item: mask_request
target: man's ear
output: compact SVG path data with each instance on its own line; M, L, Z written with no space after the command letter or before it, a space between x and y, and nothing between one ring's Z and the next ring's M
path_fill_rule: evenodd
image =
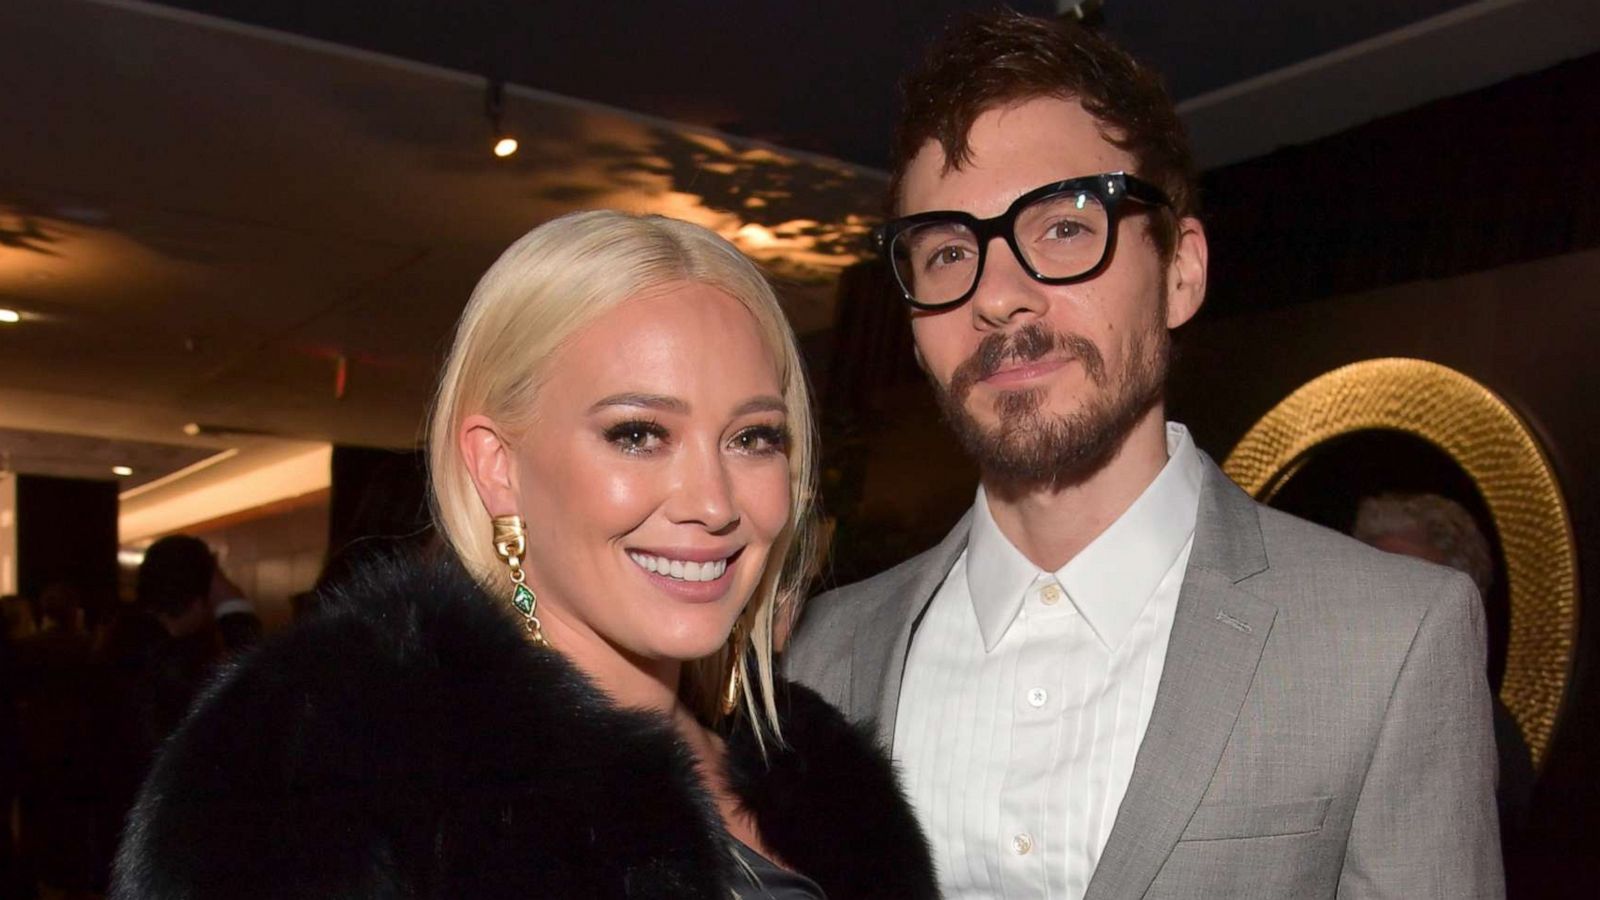
M1205 298L1208 263L1208 247L1203 227L1197 218L1187 217L1179 220L1177 241L1172 261L1167 270L1167 327L1172 330L1187 322L1198 312Z
M519 514L516 465L512 450L495 423L486 416L479 414L470 416L463 420L458 436L458 447L482 503L491 516Z

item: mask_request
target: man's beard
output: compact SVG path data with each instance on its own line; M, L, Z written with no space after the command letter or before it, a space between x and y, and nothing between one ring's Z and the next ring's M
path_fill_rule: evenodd
M1036 322L1012 332L987 335L973 354L956 368L947 387L930 376L941 411L967 452L975 459L987 478L1021 487L1078 483L1103 466L1113 456L1132 429L1162 397L1170 353L1170 336L1159 320L1132 340L1126 361L1117 373L1108 373L1102 352L1090 340L1080 335L1050 331ZM998 424L987 428L965 407L973 386L1008 363L1028 363L1058 351L1062 351L1083 367L1087 383L1097 389L1086 394L1081 408L1065 415L1052 415L1044 408L1048 398L1045 387L1000 392L993 403Z

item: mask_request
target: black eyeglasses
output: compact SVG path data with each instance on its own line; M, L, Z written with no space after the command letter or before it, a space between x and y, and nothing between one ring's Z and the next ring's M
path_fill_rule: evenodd
M905 300L917 309L933 311L955 307L969 300L981 277L988 246L995 237L1003 237L1027 273L1039 283L1061 285L1092 279L1101 272L1114 254L1118 220L1126 200L1146 206L1171 208L1171 202L1158 187L1121 171L1075 178L1046 185L1018 197L1003 214L983 220L961 211L929 211L891 220L879 228L874 237L881 252L886 250Z

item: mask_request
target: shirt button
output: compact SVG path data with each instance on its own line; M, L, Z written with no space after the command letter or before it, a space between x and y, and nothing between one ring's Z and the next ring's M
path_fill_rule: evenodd
M1049 606L1053 606L1061 599L1062 593L1060 587L1054 584L1050 584L1043 588L1040 595L1040 599L1043 604Z
M1012 837L1012 848L1017 855L1022 856L1028 855L1033 848L1033 839L1028 833L1018 833Z
M1027 691L1026 698L1029 705L1035 708L1039 708L1045 705L1048 700L1048 692L1042 688L1036 687Z

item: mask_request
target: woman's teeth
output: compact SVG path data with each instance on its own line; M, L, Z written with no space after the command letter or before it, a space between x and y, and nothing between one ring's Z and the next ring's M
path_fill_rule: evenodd
M704 562L673 560L665 557L629 552L629 557L637 564L648 571L683 581L697 582L714 581L724 574L728 563L728 559Z

